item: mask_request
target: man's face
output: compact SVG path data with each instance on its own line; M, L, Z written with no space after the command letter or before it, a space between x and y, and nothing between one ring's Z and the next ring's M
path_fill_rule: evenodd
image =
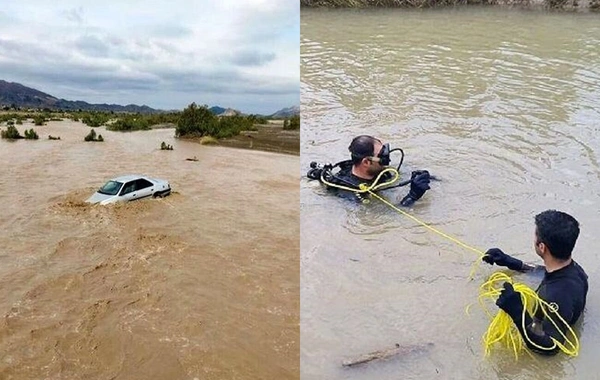
M377 156L378 156L381 151L383 147L383 144L379 141L375 141L374 146L374 151L373 158L368 160L368 165L367 170L369 174L375 176L379 174L385 167L382 165Z

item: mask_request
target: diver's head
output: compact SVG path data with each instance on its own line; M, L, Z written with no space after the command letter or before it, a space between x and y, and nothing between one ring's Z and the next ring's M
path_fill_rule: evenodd
M370 178L377 176L390 162L389 152L390 154L389 144L384 144L378 139L372 136L362 135L354 138L349 146L349 150L351 154L351 158L354 168L354 172Z
M580 232L578 220L566 213L554 210L547 210L535 216L535 234L534 247L537 254L543 258L547 255L551 256L556 260L563 262L569 260Z

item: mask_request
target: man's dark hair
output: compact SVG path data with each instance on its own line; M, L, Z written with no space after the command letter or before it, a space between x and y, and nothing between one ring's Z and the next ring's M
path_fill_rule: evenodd
M357 165L361 163L362 159L366 157L372 157L374 154L374 146L376 141L380 141L372 136L366 135L361 135L354 138L348 148L351 154L351 158L353 165Z
M566 213L554 210L547 210L535 216L535 220L537 236L537 242L542 242L547 246L552 256L560 260L568 260L571 256L574 247L580 231L578 221L573 217Z

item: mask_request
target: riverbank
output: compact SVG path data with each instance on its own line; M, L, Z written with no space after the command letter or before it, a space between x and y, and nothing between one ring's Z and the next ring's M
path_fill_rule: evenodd
M257 131L245 131L232 138L224 139L218 141L219 145L236 148L266 151L285 154L300 155L300 130L283 130L283 121L275 121L268 124L257 125Z
M450 6L472 5L505 6L531 8L556 9L576 11L600 11L600 0L497 0L300 0L301 7L314 8L420 8L426 8Z

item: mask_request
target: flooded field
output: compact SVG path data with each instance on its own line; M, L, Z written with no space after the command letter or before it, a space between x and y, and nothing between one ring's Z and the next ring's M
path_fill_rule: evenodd
M40 141L0 141L0 201L3 209L0 218L0 373L2 379L293 379L299 378L299 230L298 156L202 145L174 139L172 128L122 134L98 128L106 142L83 142L90 128L80 123L62 121L34 128L40 136ZM163 199L149 199L106 207L86 205L83 201L109 178L133 172L169 180L174 194ZM160 151L162 141L175 147L173 151ZM60 136L61 140L47 141L47 135ZM27 123L18 130L34 127ZM185 161L194 155L199 161Z

